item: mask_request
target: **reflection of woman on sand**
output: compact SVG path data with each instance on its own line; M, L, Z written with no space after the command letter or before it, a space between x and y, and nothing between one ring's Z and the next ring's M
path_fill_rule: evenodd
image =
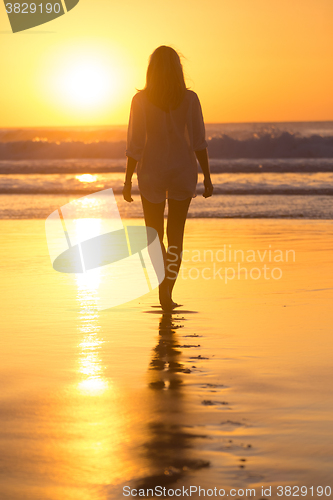
M157 412L152 411L147 423L148 432L144 434L147 438L143 444L143 451L148 460L148 466L144 468L145 473L135 486L137 490L144 490L153 489L157 486L166 487L180 481L188 473L209 467L210 463L200 457L200 450L195 445L208 437L204 434L190 431L191 425L189 425L190 416L188 412L190 408L185 405L186 384L183 384L181 373L185 372L185 366L180 362L181 354L180 338L175 332L184 325L174 323L171 314L165 313L160 317L158 342L154 350L149 369L149 388L155 392L155 401L154 408L158 408Z
M138 162L138 183L141 196L146 226L154 228L158 232L163 252L165 267L165 278L159 288L159 298L162 308L166 311L170 311L178 305L172 300L172 292L180 267L185 223L190 203L195 194L197 179L197 157L204 175L205 199L213 194L213 187L210 176L204 125L200 102L196 93L186 88L181 61L176 51L170 47L160 46L151 54L147 72L146 86L133 97L131 107L126 150L127 164L123 196L126 201L131 202L131 179ZM168 200L168 214L167 227L168 253L163 245L164 227L164 214L166 197Z

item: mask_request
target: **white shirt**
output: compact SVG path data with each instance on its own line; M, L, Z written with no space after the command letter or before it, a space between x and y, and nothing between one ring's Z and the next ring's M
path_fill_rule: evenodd
M138 161L137 177L140 192L149 202L158 203L164 201L166 197L178 200L183 200L195 195L197 180L197 160L194 152L205 149L207 145L205 138L205 129L200 102L196 93L190 90L186 90L185 96L178 108L167 112L154 105L148 100L144 91L138 92L132 99L127 138L126 156L131 157Z

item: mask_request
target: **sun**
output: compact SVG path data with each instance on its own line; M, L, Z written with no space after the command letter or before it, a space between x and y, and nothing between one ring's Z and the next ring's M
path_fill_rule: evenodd
M130 100L135 90L134 84L137 80L136 76L137 68L134 58L128 54L128 50L106 40L97 40L84 38L66 39L47 50L40 59L34 73L34 87L36 95L36 104L46 112L60 125L102 125L117 124L122 122L124 114L128 117Z
M62 116L66 115L79 118L96 117L116 110L124 95L124 90L129 80L128 75L128 69L129 64L122 54L103 45L94 43L89 44L77 41L70 46L66 44L56 47L48 54L48 58L44 57L38 73L38 83L39 95L45 104Z
M83 107L86 109L99 107L111 98L116 88L116 75L113 75L111 69L104 62L83 57L62 68L58 80L58 89L62 97L73 107Z

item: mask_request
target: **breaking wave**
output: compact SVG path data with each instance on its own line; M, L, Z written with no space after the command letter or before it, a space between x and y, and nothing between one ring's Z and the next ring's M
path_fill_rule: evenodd
M259 134L254 134L250 137L241 139L224 134L217 135L208 139L208 147L210 158L215 159L236 159L240 158L257 159L300 158L308 159L333 158L333 136L312 135L307 137L302 136L296 133L283 132L278 135L269 133ZM96 140L92 142L87 142L79 140L54 141L47 139L36 138L31 140L0 142L0 160L43 159L116 159L125 157L126 142L122 140L116 141Z

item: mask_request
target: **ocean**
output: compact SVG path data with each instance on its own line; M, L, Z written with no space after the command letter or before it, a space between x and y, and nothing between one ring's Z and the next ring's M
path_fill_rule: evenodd
M238 124L206 124L206 128L214 194L209 200L202 197L203 187L200 167L197 194L190 205L189 218L272 218L333 219L333 121L327 122L246 123ZM133 193L134 203L125 203L121 195L125 168L126 126L112 127L77 127L0 129L0 219L32 219L45 218L54 210L75 198L111 187L115 194L121 216L135 218L143 216L135 173L133 179Z

